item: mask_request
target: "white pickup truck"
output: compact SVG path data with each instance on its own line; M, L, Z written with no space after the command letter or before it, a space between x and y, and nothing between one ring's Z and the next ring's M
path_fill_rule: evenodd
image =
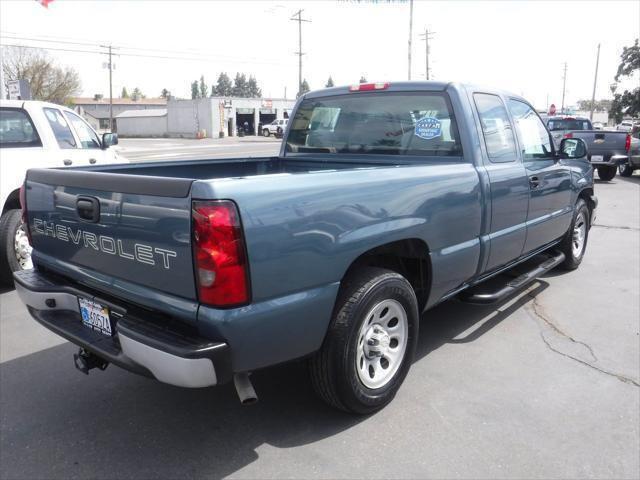
M262 132L263 136L268 137L271 135L282 135L288 123L288 119L277 119L271 123L263 126Z
M0 206L2 207L0 221L0 283L12 284L12 271L31 268L30 247L22 222L20 208L20 188L24 181L27 170L31 168L43 168L126 162L112 146L118 143L117 134L105 133L100 137L86 121L73 111L62 106L38 101L0 100Z

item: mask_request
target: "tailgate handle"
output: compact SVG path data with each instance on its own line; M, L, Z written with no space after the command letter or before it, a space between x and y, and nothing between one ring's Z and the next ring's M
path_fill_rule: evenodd
M80 219L86 221L95 223L99 221L100 215L100 204L98 198L82 196L78 198L76 204L77 209L77 213Z
M603 133L597 133L593 136L595 136L595 139L599 140L603 140L605 138L605 134Z

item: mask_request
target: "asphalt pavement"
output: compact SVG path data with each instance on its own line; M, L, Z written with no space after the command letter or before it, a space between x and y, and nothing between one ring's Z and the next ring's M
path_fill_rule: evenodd
M596 225L591 231L585 259L577 272L551 272L517 297L498 305L478 307L451 300L426 313L421 324L417 357L396 399L382 411L369 417L356 417L331 410L313 395L303 361L259 371L252 376L260 401L252 407L240 406L232 385L200 390L179 389L131 374L114 367L85 376L73 368L74 347L41 327L29 317L13 290L0 294L0 478L218 478L224 476L242 478L640 478L640 176L596 183L600 205Z

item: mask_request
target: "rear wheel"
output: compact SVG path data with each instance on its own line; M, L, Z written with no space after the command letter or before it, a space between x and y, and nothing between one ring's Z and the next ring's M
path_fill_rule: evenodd
M30 269L33 267L31 259L31 248L21 216L21 211L17 209L9 210L0 217L0 282L9 285L12 283L12 273L16 271Z
M263 135L264 137L268 137L270 136L270 132L269 129L265 128L264 130L263 128Z
M618 170L619 170L619 174L624 177L628 177L632 176L633 172L633 168L628 164L621 164L623 165L619 165Z
M616 173L616 168L611 166L598 166L597 168L598 174L600 179L604 181L609 181L613 179L615 177Z
M400 387L410 368L416 345L418 330L418 310L416 296L409 282L399 274L385 269L366 267L345 279L323 347L310 361L310 371L313 386L318 395L327 403L336 408L357 414L368 414L382 408L392 400Z
M590 214L588 207L583 199L579 199L576 205L571 225L560 245L560 250L564 253L566 258L561 265L563 269L572 270L577 269L583 259L587 244L589 232Z

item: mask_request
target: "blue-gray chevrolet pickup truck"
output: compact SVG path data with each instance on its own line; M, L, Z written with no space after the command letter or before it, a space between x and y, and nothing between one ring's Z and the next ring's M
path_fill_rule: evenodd
M137 164L29 171L22 191L23 213L33 248L34 270L15 273L16 290L35 320L80 347L74 362L83 372L113 364L167 383L187 387L207 387L233 380L242 401L256 400L248 375L253 370L297 359L308 359L311 382L321 398L334 407L356 413L371 413L390 402L408 373L415 350L421 313L454 295L468 302L489 303L505 298L555 266L574 270L582 261L597 203L584 141L565 138L557 149L546 127L530 104L519 96L469 85L435 82L361 84L307 93L297 100L278 157ZM488 290L481 283L525 262L533 266Z

